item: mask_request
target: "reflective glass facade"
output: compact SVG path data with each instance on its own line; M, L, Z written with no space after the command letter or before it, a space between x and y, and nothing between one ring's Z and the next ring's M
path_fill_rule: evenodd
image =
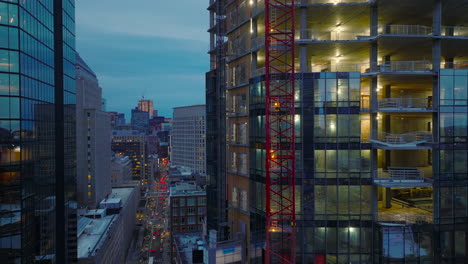
M24 1L10 0L0 2L0 209L0 263L32 263L37 260L43 263L71 263L76 260L75 143L75 91L74 1Z

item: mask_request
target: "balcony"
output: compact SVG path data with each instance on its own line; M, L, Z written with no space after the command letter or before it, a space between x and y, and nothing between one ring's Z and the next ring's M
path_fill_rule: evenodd
M369 73L376 72L385 73L410 73L417 72L424 73L424 72L428 73L432 72L432 62L425 60L420 60L418 61L394 61L382 62L381 64L373 65L364 72Z
M378 25L377 28L378 35L402 35L406 36L410 35L415 36L431 36L433 31L431 27L424 26L420 25Z
M401 134L397 134L382 132L379 134L378 139L369 139L370 142L374 143L375 147L381 149L394 150L417 149L428 149L432 148L431 143L433 143L433 136L431 132L427 131L417 131L409 133Z
M313 64L312 67L312 72L359 72L363 74L393 73L398 74L432 74L432 62L425 60L420 60L418 61L390 61L379 64L359 63L355 64L341 63L335 63Z
M432 98L383 98L378 100L378 111L381 112L430 112L434 111L432 104Z
M377 222L405 224L416 224L421 223L419 224L428 223L433 223L433 219L432 215L414 214L403 214L393 213L383 212L379 212L375 214L376 216L376 220Z
M387 188L394 187L428 187L432 186L432 180L424 177L424 172L419 169L411 167L389 167L388 170L381 170L375 171L373 181L376 185Z
M296 35L300 41L359 41L366 41L370 39L370 34L369 30L357 31L341 31L337 30L333 31L322 31L315 29L307 29L305 30L297 30Z

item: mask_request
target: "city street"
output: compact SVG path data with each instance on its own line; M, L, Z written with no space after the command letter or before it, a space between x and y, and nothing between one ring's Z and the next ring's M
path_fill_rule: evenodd
M148 199L145 219L146 219L144 227L145 229L144 238L142 248L146 251L146 255L143 253L140 263L147 263L152 256L154 263L170 263L170 240L168 216L168 196L169 190L165 179L167 178L168 170L168 165L165 160L162 160L159 165L159 174L153 182L151 183L150 190L147 197Z

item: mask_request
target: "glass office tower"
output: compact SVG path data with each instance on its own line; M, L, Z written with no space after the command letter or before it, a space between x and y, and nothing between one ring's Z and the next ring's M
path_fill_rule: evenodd
M9 0L0 2L0 246L0 263L72 263L76 261L75 151L75 64L74 1L27 1Z
M467 80L468 30L466 13L468 6L464 1L446 0L296 0L296 7L296 118L296 166L297 263L468 263L468 176L466 164L468 160L467 129L468 85ZM250 218L246 231L247 250L251 263L262 263L265 240L265 171L264 70L265 56L264 43L265 17L263 0L245 1L231 1L225 5L226 36L228 49L226 57L226 134L228 221L240 230L246 215ZM243 130L245 124L248 129L248 150L246 154ZM240 194L248 190L247 198Z

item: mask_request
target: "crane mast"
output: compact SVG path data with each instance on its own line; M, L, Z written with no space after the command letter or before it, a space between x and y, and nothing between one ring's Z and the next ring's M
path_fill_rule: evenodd
M265 94L266 142L265 147L266 153L266 242L265 263L295 263L296 239L295 180L295 64L294 60L295 28L295 11L294 0L265 0Z

